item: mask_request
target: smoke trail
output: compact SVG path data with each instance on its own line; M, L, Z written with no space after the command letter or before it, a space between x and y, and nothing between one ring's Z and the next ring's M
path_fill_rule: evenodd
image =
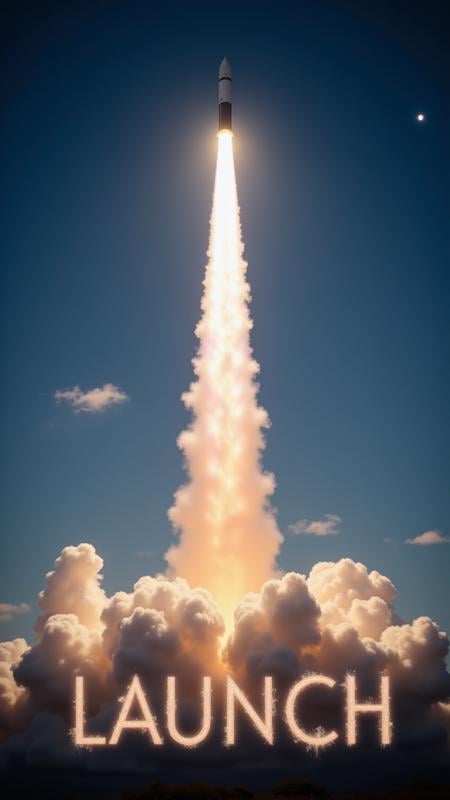
M189 483L178 489L169 517L175 529L180 532L180 543L170 548L166 555L170 573L182 576L193 585L202 585L211 591L229 624L232 617L232 609L247 591L257 591L262 583L274 574L274 562L282 540L269 503L275 484L273 475L263 472L259 458L265 445L262 429L270 424L266 411L257 404L257 385L254 379L260 367L253 358L250 343L251 321L248 306L250 292L243 255L231 133L223 131L218 136L218 151L208 257L202 302L202 317L196 329L199 345L197 357L193 361L196 378L182 399L193 415L192 425L179 436L178 443L185 456Z

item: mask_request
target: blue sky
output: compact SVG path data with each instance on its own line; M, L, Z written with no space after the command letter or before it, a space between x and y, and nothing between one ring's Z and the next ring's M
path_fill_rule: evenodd
M448 410L449 112L448 61L438 3L404 3L301 2L228 3L226 15L210 3L46 3L11 9L3 58L6 77L2 90L3 286L2 296L3 388L1 395L1 602L32 604L62 546L91 541L105 559L105 587L109 592L128 588L140 575L162 569L172 534L165 513L184 474L175 439L188 420L179 397L190 381L207 240L216 147L216 73L225 53L233 68L236 165L253 304L255 354L262 367L260 398L272 421L264 464L276 474L278 486L274 500L285 539L280 566L305 572L316 562L348 555L389 576L399 588L398 612L406 618L429 613L448 631L450 544L414 548L404 541L431 529L450 535L448 496ZM79 385L85 390L111 382L131 399L100 414L77 413L54 400L54 392ZM320 520L327 513L342 518L339 535L326 537L288 535L287 526L299 519ZM1 638L32 633L32 612L0 625ZM425 125L416 122L418 112L426 113Z

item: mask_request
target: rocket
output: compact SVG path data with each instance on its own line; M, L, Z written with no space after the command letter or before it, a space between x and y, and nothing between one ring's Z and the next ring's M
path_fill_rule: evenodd
M219 69L218 94L218 106L219 112L218 131L232 131L232 115L231 92L232 85L231 70L228 60L224 57Z

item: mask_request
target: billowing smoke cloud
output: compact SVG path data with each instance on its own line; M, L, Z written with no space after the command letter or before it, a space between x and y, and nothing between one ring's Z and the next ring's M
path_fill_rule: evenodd
M70 546L64 548L55 562L55 569L46 575L46 587L39 595L39 604L44 613L37 623L38 630L41 630L48 618L55 614L74 614L80 623L89 629L99 628L101 614L107 598L100 585L102 578L100 572L104 563L92 545L87 543L81 543L78 547Z
M348 622L353 626L361 637L370 636L376 639L392 620L392 603L396 595L396 589L390 580L376 571L368 572L364 565L346 557L337 563L329 562L320 562L312 568L308 581L308 588L321 606L323 623L337 624L343 622Z
M7 733L16 728L20 721L20 709L24 700L26 695L26 691L24 687L18 685L13 674L13 669L17 666L25 652L29 649L26 640L19 638L12 641L6 642L0 644L0 741L5 737Z
M21 660L14 669L14 677L19 686L27 688L28 706L31 716L38 710L60 713L65 719L70 719L72 705L73 683L75 674L83 674L91 682L93 694L98 704L105 697L103 689L108 675L108 662L104 650L101 633L94 630L90 630L80 622L75 614L55 614L48 618L41 630L38 642L24 654Z
M264 582L257 592L247 593L237 605L232 631L224 641L224 619L213 596L205 588L191 588L185 579L160 576L139 578L131 592L118 592L107 599L100 585L103 562L91 545L64 548L47 577L47 584L39 599L44 613L36 626L37 640L31 647L21 638L0 646L0 764L20 763L30 752L45 753L46 764L73 766L75 756L68 732L73 724L73 696L75 675L85 676L88 696L88 728L108 733L119 708L117 700L136 673L151 697L157 715L163 714L163 694L167 675L176 675L182 713L192 708L195 728L201 675L211 675L217 684L229 673L252 697L266 675L272 675L280 692L307 671L321 672L341 683L348 671L356 671L361 691L372 691L382 670L390 676L394 706L395 739L400 748L409 748L414 759L422 747L438 756L447 746L450 723L450 678L445 661L449 645L448 638L428 616L408 622L400 621L393 608L396 590L388 578L350 559L316 564L307 577L294 572ZM148 759L148 743L128 736L107 758L101 749L76 755L90 763L129 768ZM264 766L293 758L281 745L264 752ZM327 713L338 716L335 698L331 693ZM231 756L224 750L214 756L218 767ZM220 692L215 696L215 719L221 716ZM233 753L233 760L245 759L245 745ZM166 759L163 747L152 759ZM372 741L371 757L377 758L378 749ZM210 744L204 744L203 758L208 758ZM308 759L312 756L298 751L296 758Z
M180 543L166 553L171 575L183 576L193 585L202 585L212 592L227 622L231 623L233 608L245 592L256 590L275 573L274 560L282 541L268 500L275 487L274 475L263 472L259 459L264 446L263 428L269 425L268 415L257 403L257 385L254 379L260 368L252 356L249 334L252 326L248 308L250 293L243 256L231 135L222 131L219 142L209 248L202 304L203 314L196 331L199 341L198 355L193 361L196 380L183 396L184 403L194 416L191 426L180 435L178 443L184 454L190 482L178 490L168 516L176 530L180 532Z
M103 634L105 648L111 660L113 676L121 687L137 672L149 682L154 679L164 681L168 674L177 675L184 681L206 674L212 674L219 669L219 642L224 630L223 619L209 592L203 588L191 589L184 579L177 578L171 581L161 575L155 578L145 576L135 584L133 593L118 592L110 599L103 612L102 619L105 626Z
M234 629L229 638L225 651L225 657L231 671L236 673L249 684L256 675L260 676L270 674L282 679L293 680L301 671L303 650L309 646L318 644L320 640L319 620L320 616L320 607L309 592L305 577L295 573L289 573L279 579L271 579L263 585L259 593L248 594L236 609Z

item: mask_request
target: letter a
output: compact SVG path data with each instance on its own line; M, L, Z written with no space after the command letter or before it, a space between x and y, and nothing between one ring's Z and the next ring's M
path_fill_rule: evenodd
M111 745L117 745L123 729L136 729L147 730L154 745L162 745L162 740L157 729L156 724L149 707L141 684L137 675L135 675L132 680L127 692L109 743ZM136 699L142 713L142 719L138 720L127 719L132 705Z

